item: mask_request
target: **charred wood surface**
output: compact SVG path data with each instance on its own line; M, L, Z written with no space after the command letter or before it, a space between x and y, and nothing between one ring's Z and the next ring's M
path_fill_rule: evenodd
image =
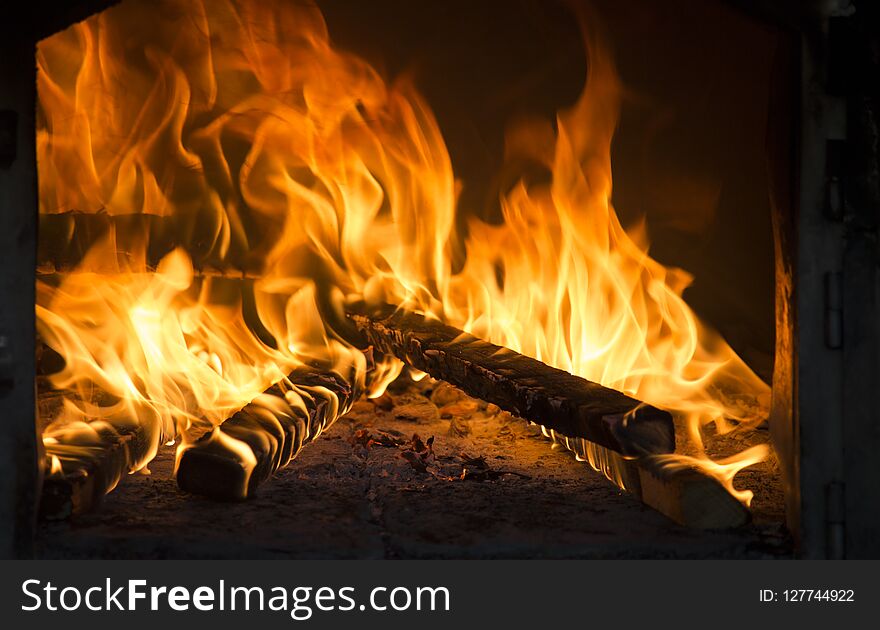
M385 307L368 311L366 307L351 308L348 316L367 342L378 351L395 356L413 367L454 385L470 395L492 403L509 412L572 438L582 438L627 456L672 453L675 447L673 419L670 414L618 392L478 338L435 320Z
M182 452L177 469L177 483L182 490L217 500L232 501L247 499L263 483L297 456L303 446L314 439L352 405L354 394L350 383L339 374L297 370L286 379L294 385L277 384L225 421L212 433L206 435ZM228 437L235 441L232 449ZM218 430L226 439L218 437Z

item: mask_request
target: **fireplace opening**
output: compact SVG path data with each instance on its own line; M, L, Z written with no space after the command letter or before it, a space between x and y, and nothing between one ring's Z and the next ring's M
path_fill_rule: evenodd
M41 512L48 519L88 512L129 473L147 473L160 450L175 450L172 474L183 492L234 501L272 490L260 487L364 397L390 408L395 421L420 408L412 429L368 421L350 437L354 452L389 444L415 473L453 485L483 476L501 485L529 475L485 462L492 452L440 449L439 441L471 433L473 407L519 417L608 477L612 483L687 527L720 529L746 525L753 491L733 484L736 472L769 459L769 387L682 297L692 275L677 263L713 261L696 302L747 330L768 357L769 308L771 267L766 176L761 164L770 75L742 62L773 57L774 36L716 16L719 33L703 32L676 51L668 46L709 18L659 29L656 42L631 32L642 24L620 21L621 41L636 41L669 76L650 75L625 89L600 13L596 9L446 5L417 13L391 2L383 12L339 4L339 29L376 22L365 49L402 65L382 73L357 52L359 41L337 44L319 6L296 3L171 3L160 12L147 3L123 3L39 43L37 140L41 220L37 305L41 379L39 408L47 472ZM618 126L629 131L613 161L627 166L631 211L626 224L612 203L612 142ZM648 225L638 216L654 217L677 265L650 256ZM759 483L779 519L782 502L774 466L766 462ZM483 25L493 14L506 16L488 38L480 28L449 46L457 24ZM404 369L428 389L399 386L402 398L385 391ZM433 23L437 39L393 40L394 31L424 32ZM432 99L444 103L456 153L432 107ZM718 51L720 36L742 42L738 49ZM478 397L437 405L462 390ZM453 74L469 58L477 59L474 70ZM444 437L430 421L450 420ZM726 247L739 253L736 264L722 255ZM382 40L410 50L383 50ZM723 125L737 111L737 129ZM647 3L641 17L654 23Z
M801 278L791 264L802 185L800 87L809 64L800 58L799 27L735 3L677 0L675 11L651 2L380 2L122 1L38 42L35 136L39 205L36 271L36 405L40 469L37 553L44 557L777 557L805 548L803 458L790 378L808 344L792 348L791 284ZM827 555L840 554L839 529L828 519Z

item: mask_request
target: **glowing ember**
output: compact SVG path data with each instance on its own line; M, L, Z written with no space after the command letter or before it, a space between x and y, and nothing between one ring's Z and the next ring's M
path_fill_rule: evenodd
M77 271L39 286L37 311L41 338L67 361L51 383L77 392L44 436L48 446L76 422L140 423L154 444L143 467L160 444L179 439L183 449L303 362L353 366L360 389L377 396L401 370L399 362L381 364L367 385L363 355L339 336L342 307L347 299L394 303L444 320L476 335L684 416L697 447L702 424L750 420L757 414L726 402L735 396L769 404L769 390L717 335L703 327L681 296L692 278L682 270L665 267L648 256L644 226L622 227L611 204L611 143L619 108L620 82L599 34L585 26L589 71L581 98L551 125L520 128L509 137L509 151L542 164L553 174L549 184L517 183L501 200L505 223L493 226L471 218L466 235L455 232L458 184L438 123L412 83L387 84L364 60L332 48L318 8L293 2L160 2L124 2L39 44L39 165L41 212L174 215L180 226L177 249L153 271L146 266L147 233L113 233L89 251ZM250 289L219 278L193 278L192 257L203 266L240 269L257 259L263 272ZM731 486L734 473L764 456L763 451L703 466ZM259 327L243 316L242 291L252 291ZM452 265L455 246L467 252L463 267ZM94 385L112 400L94 401ZM598 468L608 468L595 455L584 454ZM233 440L216 430L216 440Z

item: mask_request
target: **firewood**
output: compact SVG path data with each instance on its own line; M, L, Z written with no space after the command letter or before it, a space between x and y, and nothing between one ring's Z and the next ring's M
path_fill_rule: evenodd
M41 518L48 520L61 520L93 510L100 504L104 496L114 489L130 471L134 463L143 459L150 447L144 431L138 427L134 426L127 429L117 430L106 429L98 432L102 439L101 443L92 445L51 444L46 446L45 469L51 471L53 458L62 464L63 473L47 474L42 486L39 513Z
M216 429L184 449L180 455L177 468L177 483L182 490L217 500L231 501L248 499L260 485L297 456L304 444L313 440L328 426L348 410L353 402L354 392L348 380L336 373L315 372L302 369L290 374L287 381L294 385L277 384L225 421Z
M247 499L258 486L295 457L302 447L348 409L353 401L352 388L341 375L297 370L289 378L303 403L301 408L285 400L285 392L291 388L276 384L222 424L223 434L245 445L257 463L250 473L237 454L209 433L184 450L180 458L177 473L178 486L185 491L221 500ZM45 520L61 520L94 510L106 494L113 490L131 469L134 462L143 460L149 447L145 432L136 426L101 431L102 443L91 445L51 444L47 446L44 467L50 472L54 456L61 461L64 474L47 474L42 487L40 515Z
M742 526L750 521L750 512L713 476L698 466L664 457L674 451L674 428L670 414L639 402L620 393L481 340L440 322L387 307L370 310L361 305L349 308L348 317L371 345L378 351L395 356L412 366L453 385L471 395L545 427L617 485L681 525L703 529L722 529ZM634 409L627 422L622 420Z
M618 392L507 349L484 341L446 324L387 306L370 309L363 305L349 306L347 316L363 337L364 345L370 344L379 352L395 356L411 366L456 386L468 394L571 438L582 438L627 456L670 453L675 449L674 426L671 414Z
M703 529L721 529L741 527L751 521L751 512L738 500L715 478L697 466L665 464L650 458L633 462L638 469L640 484L639 498L645 503L682 525Z
M622 489L672 520L684 526L701 529L726 529L739 527L751 522L750 510L728 491L721 483L694 460L665 455L650 455L632 459L628 459L615 452L581 439L572 440L554 436L559 441Z

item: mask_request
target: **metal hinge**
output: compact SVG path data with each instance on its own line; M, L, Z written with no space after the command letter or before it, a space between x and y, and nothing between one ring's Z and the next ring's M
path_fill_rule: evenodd
M840 349L843 345L843 310L842 287L842 272L835 271L825 273L824 292L825 320L825 342L827 347L831 349Z
M845 555L845 487L843 482L835 481L826 485L826 514L827 554L828 559L843 559Z

